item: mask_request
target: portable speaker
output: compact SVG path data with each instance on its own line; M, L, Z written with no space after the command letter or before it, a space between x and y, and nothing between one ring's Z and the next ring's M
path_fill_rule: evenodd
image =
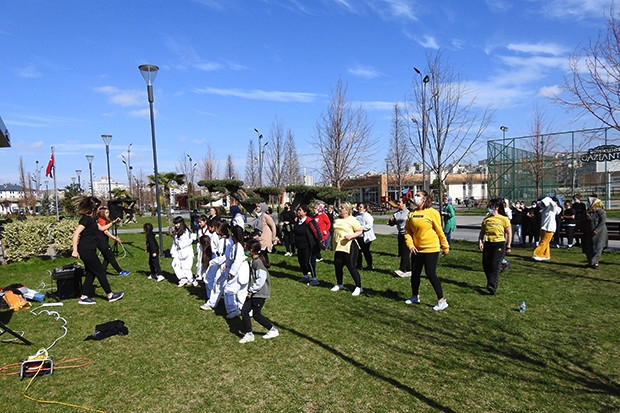
M116 218L121 218L122 220L124 211L122 204L122 201L118 200L112 200L108 202L108 208L110 212L110 218L113 222Z
M75 265L68 265L61 268L56 268L52 273L52 279L56 281L57 288L56 295L60 300L73 298L77 298L81 296L81 292L83 271L82 267Z

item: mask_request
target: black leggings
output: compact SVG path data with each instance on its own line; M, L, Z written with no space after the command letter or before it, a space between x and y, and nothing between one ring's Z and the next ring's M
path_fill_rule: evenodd
M362 256L366 260L366 264L368 269L372 269L373 265L372 255L370 249L372 242L365 243L362 236L358 240L361 250L357 258L357 268L362 268Z
M108 242L99 243L98 248L102 255L104 259L102 265L106 272L108 264L112 265L116 272L121 272L122 268L119 265L116 259L113 251Z
M269 319L262 315L262 309L265 303L265 298L253 298L247 298L241 310L243 326L246 333L250 333L253 331L252 328L251 318L249 314L251 310L253 313L253 318L262 326L269 331L273 326Z
M94 293L94 288L93 284L96 277L106 294L110 294L112 290L110 286L104 269L97 255L96 250L82 250L78 249L78 251L80 258L83 262L85 267L85 279L82 288L82 295L91 297Z
M298 262L301 269L302 275L310 274L311 278L316 278L316 269L315 271L316 263L315 255L309 247L306 248L298 248L297 251Z
M420 287L422 269L424 268L426 275L433 287L438 299L443 298L443 294L441 282L437 276L436 271L439 256L439 252L431 253L422 253L418 252L417 254L411 254L412 269L411 282L412 295L415 296L419 295L419 285Z
M350 253L340 251L336 251L334 255L334 263L336 279L338 285L343 285L343 268L346 267L350 273L355 283L356 287L361 287L361 278L356 267L358 251L357 244L354 239L351 243Z

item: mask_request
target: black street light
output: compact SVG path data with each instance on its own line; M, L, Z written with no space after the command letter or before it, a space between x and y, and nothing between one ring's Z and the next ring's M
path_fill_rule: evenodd
M159 242L160 252L160 256L163 255L163 237L162 233L161 210L159 181L157 161L156 143L153 104L153 91L152 84L156 77L159 68L158 66L145 64L138 67L143 77L147 84L147 93L150 111L150 117L152 141L153 161L156 196L156 200L158 223Z
M123 153L121 156L122 162L125 166L128 179L129 194L131 197L132 193L132 171L133 167L131 165L130 156L132 143L130 143L128 147L127 155L126 159Z
M112 199L111 184L110 161L109 163L109 146L112 139L112 135L101 135L102 139L104 142L106 146L107 171L108 173L107 179L108 181L108 188L109 190L108 195L108 199L111 200Z
M93 175L92 174L92 164L94 157L94 155L86 155L86 158L89 164L90 183L91 191L91 196L94 196Z
M258 187L262 186L262 143L263 135L257 130L259 129L254 128L255 131L258 135L258 153L259 173L259 179Z
M426 112L426 86L430 79L428 75L423 76L420 70L414 67L414 71L420 76L422 83L422 146L421 151L422 159L423 189L428 192L429 190L429 185L427 177L427 172L425 156L428 139L427 135Z

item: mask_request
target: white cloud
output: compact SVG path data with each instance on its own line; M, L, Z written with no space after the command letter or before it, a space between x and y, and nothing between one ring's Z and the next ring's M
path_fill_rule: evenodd
M150 110L147 108L144 109L131 111L130 111L128 115L131 117L140 118L149 118L150 114Z
M422 38L424 39L418 40L419 44L426 48L437 49L439 49L439 45L434 37L426 35Z
M357 67L348 69L348 73L354 76L366 79L373 79L378 77L382 74L375 69L371 67L365 66L359 66Z
M42 77L42 73L36 69L34 65L29 65L29 66L22 68L18 69L17 72L18 76L25 78L38 78Z
M559 85L554 85L550 86L544 86L540 88L539 92L539 96L550 98L551 98L555 97L559 95L563 92L563 88Z
M145 100L145 92L136 90L121 90L116 87L112 86L102 86L95 88L95 91L109 96L109 101L111 103L125 107L130 106L135 106L143 104Z
M512 51L533 54L549 54L553 56L560 56L565 54L567 50L566 48L558 44L554 43L540 43L512 43L508 44L507 48Z
M223 89L207 87L202 89L194 89L194 92L200 94L213 94L223 96L231 96L245 99L266 101L281 102L289 102L308 103L312 102L316 99L317 95L312 93L296 92L268 91L257 89L249 91L245 91L237 89Z

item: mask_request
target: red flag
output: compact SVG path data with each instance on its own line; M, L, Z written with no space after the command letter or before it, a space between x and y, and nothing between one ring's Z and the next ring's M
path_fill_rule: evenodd
M53 177L54 158L54 154L52 153L51 157L48 163L46 170L46 177L54 178Z

